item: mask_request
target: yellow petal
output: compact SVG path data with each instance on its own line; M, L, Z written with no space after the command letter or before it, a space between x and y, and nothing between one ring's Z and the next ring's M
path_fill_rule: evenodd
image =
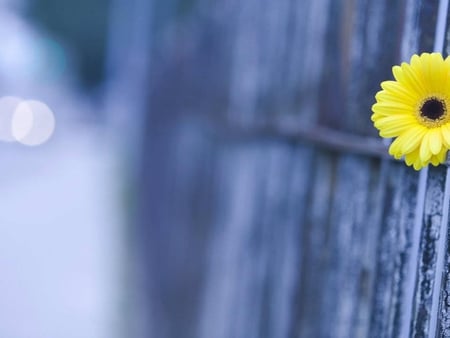
M446 160L448 149L444 148L443 147L441 151L439 154L431 156L430 162L435 166L436 166L445 162Z
M430 149L433 155L434 155L438 154L441 150L442 144L442 138L440 130L440 128L434 128L436 129L431 129L429 132L429 143Z
M419 155L419 149L418 146L415 150L405 155L405 161L408 166L411 166L416 160L418 157L420 160Z
M419 158L418 156L413 164L413 168L416 170L419 170L426 166L427 164L422 162L420 159L420 155Z
M381 129L386 128L397 125L410 125L412 124L417 125L417 121L413 116L404 114L399 114L397 115L383 116L375 121L374 124L376 128Z
M430 161L432 165L436 166L442 163L444 163L447 158L447 149L443 148L439 154L431 156L431 157Z
M396 102L408 105L409 106L415 106L417 101L417 98L412 98L403 94L404 93L397 91L397 92L382 90L384 91L379 91L375 96L376 101L380 103L383 102Z
M425 162L429 160L432 155L432 153L429 145L430 141L429 142L430 137L430 133L428 132L424 134L420 147L420 158L422 162Z
M443 139L444 145L448 148L450 148L450 124L446 124L446 125L441 126L441 132Z
M421 94L425 93L426 91L423 86L423 84L414 68L412 67L408 64L404 62L404 63L401 64L401 68L403 72L403 78L401 82L402 82L410 88L410 89L415 91L416 93Z
M417 121L413 118L397 118L395 119L391 117L386 117L378 119L374 122L374 126L380 130L380 136L386 138L396 137L403 134L408 132L412 129L417 129Z
M415 102L417 101L417 97L406 88L396 81L385 81L381 83L381 88L385 91L391 94L400 96L404 98L406 103L407 102Z
M411 92L414 96L418 95L422 95L423 94L419 91L417 89L411 82L405 74L403 68L399 66L395 65L397 66L393 66L392 70L394 77L401 86L405 88L408 92Z
M401 67L397 65L396 65L392 67L392 72L396 81L400 83L403 82L404 76L403 71Z
M401 135L407 131L411 128L415 126L412 125L394 125L396 126L391 126L382 130L380 130L379 135L384 138L390 138L397 137L400 135Z
M442 148L441 152L437 155L436 156L438 157L439 161L439 163L444 163L446 161L447 157L447 155L448 149L444 148Z
M376 113L375 113L371 115L371 119L374 123L377 119L379 119L385 116L385 115L380 114Z
M398 159L400 159L402 155L401 148L402 142L400 138L396 138L391 144L389 148L389 154L395 158Z
M411 57L410 61L411 67L414 71L419 81L422 83L426 81L426 73L424 69L424 65L425 61L423 60L423 56L419 56L415 54Z
M443 75L445 75L444 70L444 61L441 54L439 53L432 53L430 56L430 77L432 90L437 92L442 90L443 88L445 91L445 85Z
M403 140L402 145L401 152L407 154L415 150L420 148L420 143L421 143L424 136L427 132L427 130L424 126L417 125L416 127L412 128L404 133L400 136Z
M379 102L373 105L372 108L372 112L384 115L401 114L411 114L411 116L414 112L414 108L413 107L406 104L398 103L399 102L382 101L384 102Z
M448 82L450 74L449 75L450 69L450 58L448 55L444 61L444 69L445 69L444 73L445 81Z

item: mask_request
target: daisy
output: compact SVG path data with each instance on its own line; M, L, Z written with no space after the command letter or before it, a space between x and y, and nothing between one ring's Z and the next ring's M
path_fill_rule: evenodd
M440 53L424 53L419 56L413 55L409 63L403 63L399 66L395 66L392 68L395 81L385 81L381 83L382 90L377 93L375 97L377 102L372 106L373 114L371 118L381 137L390 138L395 138L389 148L389 153L397 159L403 158L408 166L413 166L417 171L431 163L435 166L446 161L447 152L450 146L450 56L444 60Z

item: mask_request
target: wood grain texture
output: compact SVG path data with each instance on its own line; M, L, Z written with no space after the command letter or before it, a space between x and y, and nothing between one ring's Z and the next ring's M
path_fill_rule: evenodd
M370 120L370 109L380 82L391 77L391 66L409 59L411 54L432 49L439 1L417 0L323 0L313 1L225 0L153 1L148 92L144 106L148 109L145 120L138 211L132 234L140 264L136 273L141 280L143 302L148 308L149 325L142 337L180 338L403 337L427 337L434 324L439 336L449 336L450 255L445 235L447 181L445 167L432 168L420 186L419 174L401 163L383 159L385 147L378 144L371 150L363 150L377 134ZM370 140L352 147L359 140Z

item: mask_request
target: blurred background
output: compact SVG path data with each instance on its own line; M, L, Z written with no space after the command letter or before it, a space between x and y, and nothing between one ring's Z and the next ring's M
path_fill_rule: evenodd
M381 80L389 79L392 65L409 58L411 52L432 50L439 1L337 0L245 0L0 0L0 253L0 338L191 338L396 337L401 330L405 275L413 239L411 231L418 174L402 165L385 160L386 146L378 139L370 121L370 109Z
M0 231L0 336L13 338L38 337L110 338L127 336L123 330L124 297L125 235L127 230L125 200L126 175L124 138L130 133L124 125L115 124L120 115L114 92L112 71L114 48L119 48L109 39L114 35L111 14L112 1L33 1L1 0L0 5L0 138L1 166ZM134 111L136 103L130 103L126 120L137 124L142 122ZM128 95L121 91L121 99Z

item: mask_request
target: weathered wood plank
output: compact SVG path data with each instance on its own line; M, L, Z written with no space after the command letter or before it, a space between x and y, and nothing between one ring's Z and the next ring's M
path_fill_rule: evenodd
M389 172L385 174L387 181L384 193L384 213L381 223L377 260L377 275L374 288L372 319L370 330L370 337L393 337L402 336L401 332L406 319L406 326L409 331L409 316L405 316L405 304L407 309L410 302L409 295L405 292L408 278L415 273L410 269L411 251L417 249L413 243L414 239L413 227L415 222L416 212L416 201L418 174L413 172L409 169L404 168L401 164L390 165Z
M446 168L442 166L436 168L431 167L420 174L427 177L426 188L424 199L424 209L423 220L421 224L421 238L418 267L411 323L411 335L416 337L435 336L438 331L439 311L439 298L441 294L442 279L446 240L446 234L448 218L448 204L449 184L446 180ZM441 52L444 45L444 33L447 27L448 5L448 0L423 1L419 15L419 36L418 41L419 51L434 51ZM434 18L435 25L429 25L429 18ZM423 197L419 195L418 201ZM417 209L420 210L420 204Z
M390 77L391 65L409 57L412 51L429 49L435 33L427 18L435 18L438 2L413 0L395 1L382 0L256 1L174 1L155 3L154 9L164 14L153 22L151 86L144 147L140 221L133 234L142 259L139 267L149 287L145 294L154 320L151 337L250 338L317 337L373 337L424 336L435 323L443 335L448 328L448 288L442 292L440 319L436 311L442 255L442 236L435 231L443 231L446 210L444 168L431 169L427 184L417 197L418 174L398 163L389 164L362 154L355 156L316 148L288 138L234 140L214 137L215 133L204 133L210 124L201 122L208 119L251 128L280 121L304 126L321 125L362 135L375 134L369 119L373 95L382 80ZM420 201L426 199L423 229L414 226L416 219L422 220ZM445 265L444 285L448 284L449 266Z
M326 247L322 249L327 258L327 264L322 276L324 283L321 298L321 321L333 323L333 327L323 326L319 328L319 337L342 337L353 336L360 303L362 299L359 289L365 269L369 270L365 273L370 273L370 268L362 266L361 257L362 247L366 245L364 233L368 230L365 226L366 222L369 179L369 162L360 158L345 155L337 159L336 175L329 226L327 230L328 241ZM326 311L333 308L340 311Z
M374 135L375 131L369 118L370 114L370 108L374 101L373 95L379 90L379 83L383 80L391 78L391 66L399 61L405 22L402 20L413 19L404 15L406 10L404 1L374 1L360 0L356 1L340 0L331 2L328 8L328 20L326 34L326 45L321 82L319 93L320 102L320 123L328 126L358 133Z
M442 285L441 289L439 309L438 328L438 332L439 336L444 337L450 337L450 245L449 244L450 236L448 232L446 235L446 255L444 264L444 270L442 278ZM447 224L444 223L440 226L447 226L447 229L450 229L448 219ZM448 201L444 202L444 207L449 208ZM447 181L450 179L447 172ZM447 190L446 199L448 194ZM448 218L448 214L445 216Z
M232 172L227 165L223 166L227 191L232 195L225 202L230 209L226 209L217 220L221 230L213 237L208 257L210 270L207 280L199 337L286 337L294 319L290 316L293 300L292 296L297 285L298 276L301 270L299 244L301 236L297 221L305 208L300 203L305 197L308 184L303 160L310 155L310 150L305 149L294 152L298 157L292 157L293 149L289 146L268 146L265 151L254 147L230 150L225 150L223 160L228 163L231 152L233 160ZM254 203L262 203L265 211L256 213L247 200L248 194L252 194ZM281 179L283 177L292 177L291 183ZM260 171L261 166L268 169Z
M302 268L299 283L297 286L292 332L290 336L295 337L311 337L318 336L318 327L311 324L321 317L322 309L320 302L324 282L323 273L326 268L326 256L322 249L326 247L328 241L326 228L328 227L331 201L333 195L334 175L334 154L318 153L311 164L312 168L317 168L310 173L311 189L305 197L297 202L305 207L305 214L299 221L301 225L303 242L300 244L302 249Z
M427 189L425 197L425 205L423 217L423 221L421 225L421 240L417 275L416 293L414 299L414 303L412 323L412 336L419 337L426 337L432 328L430 326L430 322L434 312L433 295L440 290L435 290L435 281L441 277L436 275L438 257L440 242L440 237L442 222L445 180L446 167L439 167L437 168L430 168L429 177L427 181Z

